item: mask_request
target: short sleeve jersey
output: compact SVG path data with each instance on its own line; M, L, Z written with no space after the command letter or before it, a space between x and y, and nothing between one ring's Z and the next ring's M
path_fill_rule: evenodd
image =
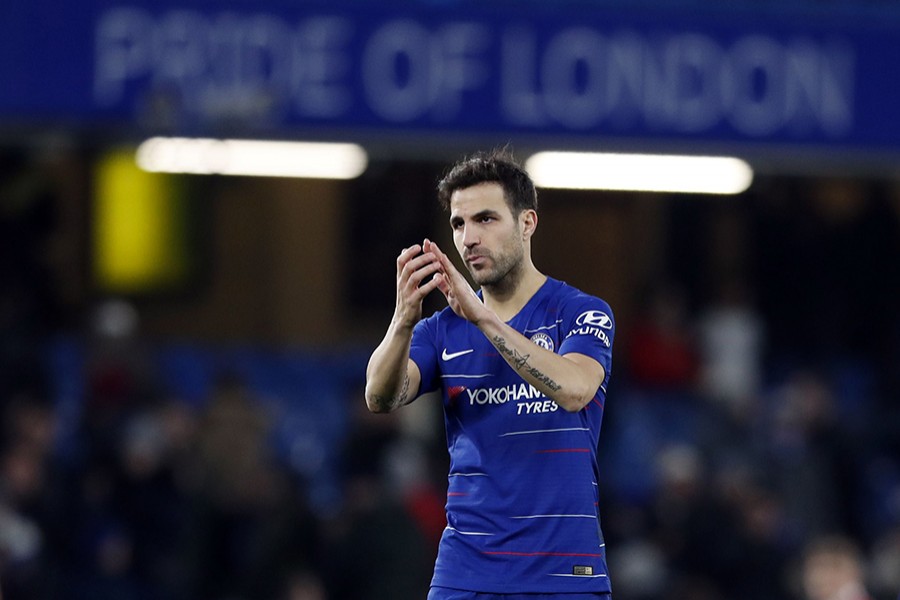
M508 324L540 347L559 354L580 353L599 361L607 373L591 402L578 412L568 413L521 378L477 328L447 308L420 322L414 330L410 354L423 376L419 393L441 390L450 462L446 528L441 539L432 585L487 593L558 593L610 591L599 513L597 450L607 386L610 377L615 326L609 304L551 277Z

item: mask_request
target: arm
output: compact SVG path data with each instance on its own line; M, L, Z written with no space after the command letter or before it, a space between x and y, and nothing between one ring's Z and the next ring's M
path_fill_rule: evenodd
M415 245L402 251L397 260L397 299L394 314L385 336L370 358L367 368L365 396L367 406L371 412L389 412L412 401L420 383L420 370L409 357L413 329L422 316L422 299L438 285L434 277L424 283L422 282L442 268L432 252L422 253L422 246Z
M605 376L604 367L594 359L583 354L571 353L562 356L540 347L492 314L488 318L478 321L478 327L498 350L507 363L515 369L524 380L535 387L565 410L571 412L577 412L586 406L595 395Z
M535 387L565 410L571 412L578 412L591 401L605 377L605 371L602 365L593 358L577 353L560 355L539 347L503 321L484 305L446 255L431 242L426 242L426 248L438 256L441 266L441 273L435 276L439 288L456 314L470 321L479 328L511 367L527 382Z

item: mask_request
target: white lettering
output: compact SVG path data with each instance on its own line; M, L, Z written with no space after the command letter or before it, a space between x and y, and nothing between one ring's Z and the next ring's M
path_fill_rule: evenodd
M690 34L673 38L666 54L673 62L670 67L673 77L673 85L669 92L672 122L678 130L686 132L703 131L713 126L720 117L721 109L718 105L717 99L721 93L718 75L721 69L719 48L709 39L702 35Z
M522 25L502 31L500 106L511 124L538 127L557 124L573 130L590 130L602 125L622 130L642 121L651 129L698 133L726 124L743 134L758 138L782 131L799 135L818 130L833 136L845 135L852 125L855 57L848 45L832 41L825 43L798 37L785 41L763 35L748 35L726 45L709 36L697 33L675 34L658 40L629 31L606 34L581 26L562 29L541 45L536 30Z
M787 113L798 116L790 124L793 132L803 134L815 129L816 124L820 123L827 133L836 136L846 133L852 125L853 53L851 49L840 43L829 43L821 49L809 40L797 39L789 47L785 66L786 74Z
M443 27L435 38L440 45L441 50L435 65L441 74L438 84L437 102L434 107L435 117L445 120L458 115L463 109L463 92L479 88L487 79L489 74L483 60L478 60L477 56L485 51L490 41L489 31L484 26L467 23L452 23Z
M537 92L536 76L533 69L527 68L536 63L537 50L534 33L526 28L517 28L507 31L502 40L501 105L508 119L514 124L537 126L544 124L547 120L541 106L541 99Z
M524 414L527 415L554 412L558 410L559 406L553 401L548 399L543 401L525 402L519 403L517 407L517 414L520 415Z
M156 18L144 10L111 9L100 16L96 26L94 98L100 106L112 106L125 100L127 86L150 82L153 90L170 94L180 109L207 117L264 116L285 106L292 106L301 116L334 117L347 111L352 103L346 81L351 63L346 46L351 40L352 26L349 20L336 17L318 16L300 22L294 27L281 18L263 14L248 17L229 12L209 16L195 11L172 10Z
M178 10L164 14L155 28L153 40L154 83L171 83L183 85L193 83L207 71L206 52L209 46L210 36L207 20L200 13L184 10Z
M225 13L209 23L199 15L185 14L183 19L173 20L172 26L177 35L164 34L161 39L170 45L166 54L178 54L180 45L187 43L183 38L190 38L191 58L190 68L180 72L169 73L165 78L176 82L188 106L197 107L200 113L215 117L235 116L241 113L260 114L263 105L280 95L290 77L292 56L287 51L292 35L287 26L280 20L265 16L242 19L236 15ZM164 56L159 56L158 61L166 60Z
M640 113L644 88L643 81L644 77L645 49L642 38L636 33L625 31L613 35L608 47L608 78L606 88L607 101L611 123L624 127L631 126Z
M517 402L523 400L531 399L542 397L542 393L538 389L531 385L526 383L517 384L501 388L490 388L466 389L469 399L470 405L503 404L510 401Z
M799 34L785 40L762 34L744 35L726 41L698 32L651 34L629 29L607 31L579 24L545 33L538 24L518 24L493 32L489 24L471 21L453 21L435 25L412 19L396 19L374 24L368 37L357 39L361 31L352 18L318 14L295 22L270 14L243 15L233 10L212 14L191 10L169 10L156 14L137 8L110 8L99 15L95 25L93 97L99 107L109 108L131 101L212 119L283 117L285 111L311 119L339 119L357 109L366 109L387 123L407 123L425 119L446 124L475 109L508 125L526 128L561 127L573 131L645 129L695 134L726 128L756 139L781 133L801 137L820 133L837 138L852 131L857 57L849 43L839 38L822 40ZM473 106L469 99L495 92L490 82L496 77L497 106ZM354 106L354 86L360 87L363 106ZM496 48L499 53L496 74L488 53ZM154 103L151 94L160 94L167 102Z
M126 83L131 80L144 76L152 69L152 36L147 35L153 28L153 18L145 11L137 9L119 8L104 13L99 20L96 28L94 96L98 103L105 106L113 105L122 100Z
M566 335L566 339L575 335L592 335L600 339L608 349L611 345L609 338L603 329L597 327L587 326L583 326L572 330Z
M442 27L436 34L413 21L392 21L379 29L368 41L363 57L363 78L367 98L374 111L387 120L398 122L410 121L423 116L430 111L439 119L446 120L456 116L462 110L462 93L481 85L487 79L487 69L474 56L485 49L489 41L488 31L482 26L464 23L451 23Z
M546 85L545 101L548 114L558 122L574 129L586 129L594 126L604 118L606 112L605 81L607 66L607 44L604 38L591 29L579 28L566 30L551 40L542 62L542 78Z
M290 78L290 91L299 113L321 118L338 116L350 108L351 98L349 91L340 83L350 72L350 60L345 49L352 35L352 26L347 20L334 17L311 18L299 26L292 45L292 70Z
M732 49L729 57L729 65L722 73L722 104L735 128L752 136L760 136L770 134L782 127L788 116L786 112L786 90L783 48L774 40L761 36L752 36L740 39Z
M431 71L435 63L429 31L414 21L405 20L391 22L377 30L368 41L363 56L363 78L368 103L378 115L388 120L400 122L409 121L422 116L435 101L438 89L434 82L438 79Z

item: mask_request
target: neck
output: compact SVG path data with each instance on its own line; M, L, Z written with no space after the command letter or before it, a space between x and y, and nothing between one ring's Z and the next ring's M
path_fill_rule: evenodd
M525 261L519 268L511 272L501 281L495 284L481 286L485 305L498 315L503 321L508 321L517 314L545 282L547 277L536 269L530 261Z

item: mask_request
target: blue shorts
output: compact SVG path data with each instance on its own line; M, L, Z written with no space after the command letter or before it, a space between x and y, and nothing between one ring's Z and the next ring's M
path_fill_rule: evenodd
M426 600L611 600L611 594L598 592L594 593L526 593L506 594L484 593L441 587L431 587Z

